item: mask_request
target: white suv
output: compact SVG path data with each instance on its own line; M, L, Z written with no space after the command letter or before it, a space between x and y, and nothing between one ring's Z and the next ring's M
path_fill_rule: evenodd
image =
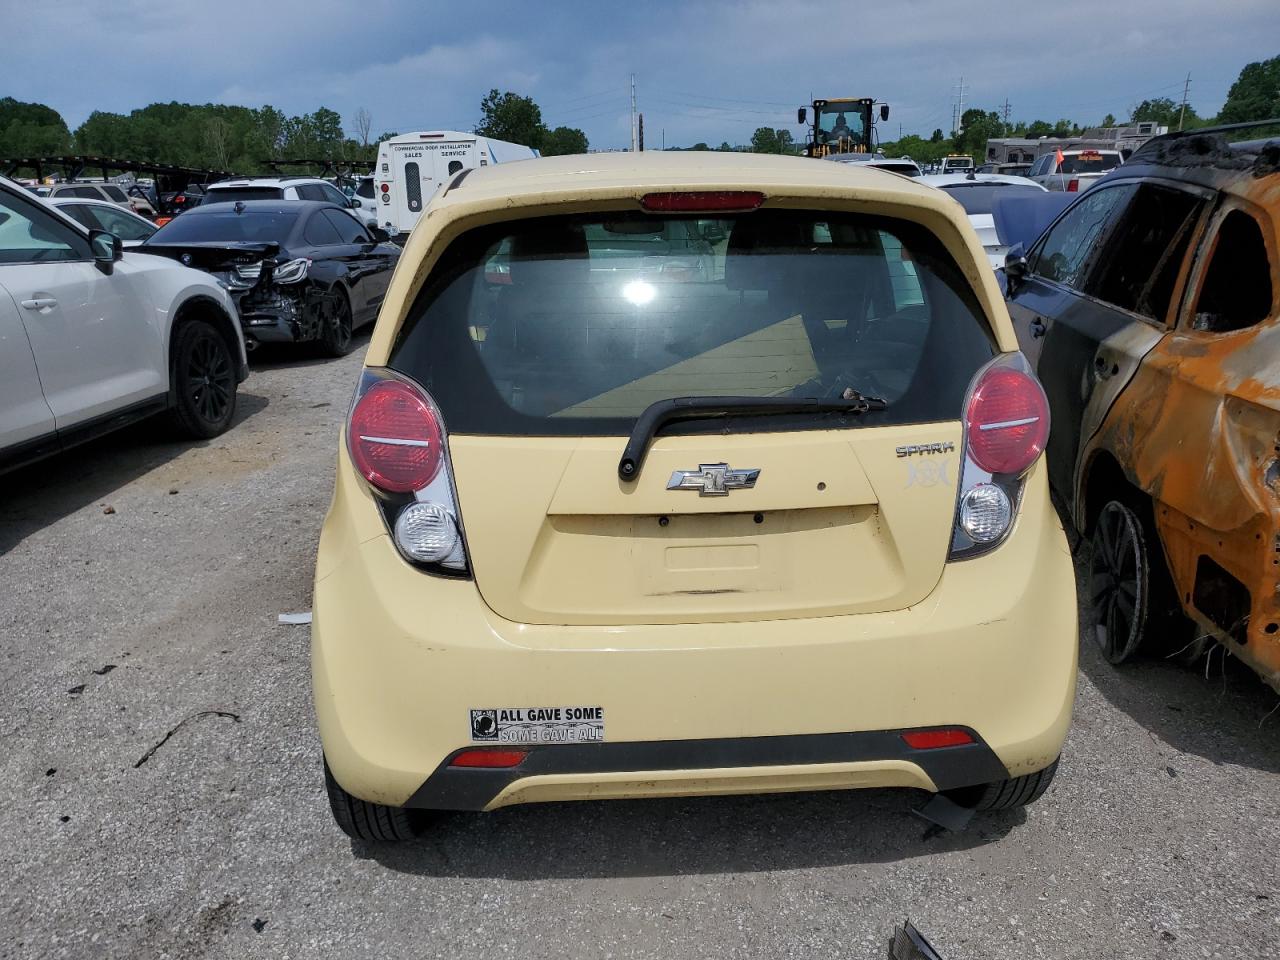
M246 355L235 308L228 294L209 275L156 256L124 251L119 237L102 230L89 230L12 182L0 177L0 471L46 456L153 413L167 412L183 433L196 438L214 437L229 428L235 412L237 387L247 374Z
M319 178L307 176L268 177L241 178L223 181L211 185L206 189L203 204L256 200L313 200L333 203L345 209L360 222L364 223L358 204L358 199L348 197L332 183Z

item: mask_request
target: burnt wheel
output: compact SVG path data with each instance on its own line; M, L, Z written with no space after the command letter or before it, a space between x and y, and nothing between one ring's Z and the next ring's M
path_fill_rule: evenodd
M1113 500L1104 505L1094 525L1088 583L1093 635L1106 659L1114 665L1132 658L1141 645L1146 625L1151 589L1151 570L1146 539L1140 518L1126 504Z
M326 356L335 357L345 356L351 349L353 330L352 311L349 299L343 290L338 289L333 292L334 301L330 313L324 320L319 341L320 348Z
M180 431L194 438L206 439L219 435L229 427L236 408L237 388L234 359L226 340L213 326L202 320L191 320L182 324L174 334L171 374L174 400L171 416Z

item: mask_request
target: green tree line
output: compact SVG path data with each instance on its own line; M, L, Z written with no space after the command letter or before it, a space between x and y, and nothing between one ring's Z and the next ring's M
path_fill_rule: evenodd
M341 115L323 106L311 113L291 116L270 105L259 108L216 104L155 103L126 114L95 111L73 132L55 110L43 104L27 103L8 97L0 98L0 158L82 154L241 173L265 172L267 159L310 159L334 162L375 160L378 142L398 135L390 130L371 138L372 116L362 107L351 118L352 137L345 129ZM482 102L478 132L540 149L545 154L586 152L589 144L583 131L563 126L551 130L542 125L540 111L531 99L494 90Z
M1263 120L1280 117L1280 55L1267 60L1246 65L1229 91L1221 111L1214 117L1201 117L1189 103L1184 110L1180 102L1167 98L1146 99L1133 106L1126 124L1153 121L1175 130L1180 126L1185 130L1221 124ZM920 162L932 163L949 154L972 155L979 164L985 157L986 142L990 139L1008 137L1040 138L1045 137L1065 138L1079 135L1085 127L1065 118L1052 122L1039 120L1006 124L999 112L971 109L964 112L957 135L948 138L937 128L928 140L912 134L895 141L882 142L880 148L887 156L907 155ZM1095 126L1114 126L1119 121L1109 113Z
M95 111L73 132L54 108L0 97L0 158L78 153L247 173L264 172L264 159L374 160L377 142L395 135L389 131L371 139L372 118L363 107L350 118L354 137L345 130L341 115L325 107L293 117L269 105L258 108L216 104L155 103L126 114ZM1203 117L1169 98L1149 99L1133 106L1129 122L1153 120L1174 129L1259 120L1280 116L1280 56L1244 66L1216 117ZM1022 121L1006 125L998 112L972 108L963 113L960 130L951 138L937 128L928 139L913 135L880 144L886 155L908 155L921 162L934 162L952 152L984 156L986 140L997 137L1066 137L1079 134L1081 126L1069 119ZM565 126L549 127L532 97L493 89L481 100L477 133L533 147L548 155L586 152L590 144L582 130ZM759 127L746 145L696 143L688 149L794 154L801 149L789 130ZM1117 119L1109 114L1099 125L1112 126Z

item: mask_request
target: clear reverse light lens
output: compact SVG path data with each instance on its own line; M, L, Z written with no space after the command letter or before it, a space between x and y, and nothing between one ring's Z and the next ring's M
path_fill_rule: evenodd
M975 543L989 543L998 539L1005 533L1012 519L1012 505L1004 490L994 484L978 484L968 491L961 502L960 515L961 527Z
M459 533L456 521L451 512L439 504L430 502L416 502L403 507L396 520L394 530L394 538L398 548L410 560L425 563L437 563L447 559L458 545Z

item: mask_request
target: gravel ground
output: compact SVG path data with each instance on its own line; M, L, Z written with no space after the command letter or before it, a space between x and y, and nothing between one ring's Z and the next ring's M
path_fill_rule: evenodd
M255 363L233 431L207 445L176 444L149 423L0 480L0 743L0 957L411 957L879 958L894 924L910 916L947 958L1262 957L1280 955L1280 714L1276 696L1220 653L1196 672L1153 661L1115 671L1084 645L1076 717L1058 778L1047 797L1023 813L983 817L959 834L932 836L912 813L924 796L890 791L545 806L449 817L422 844L388 849L349 842L333 825L325 802L309 695L307 628L277 625L277 613L308 610L314 548L331 489L336 437L360 361L295 361L281 354Z

